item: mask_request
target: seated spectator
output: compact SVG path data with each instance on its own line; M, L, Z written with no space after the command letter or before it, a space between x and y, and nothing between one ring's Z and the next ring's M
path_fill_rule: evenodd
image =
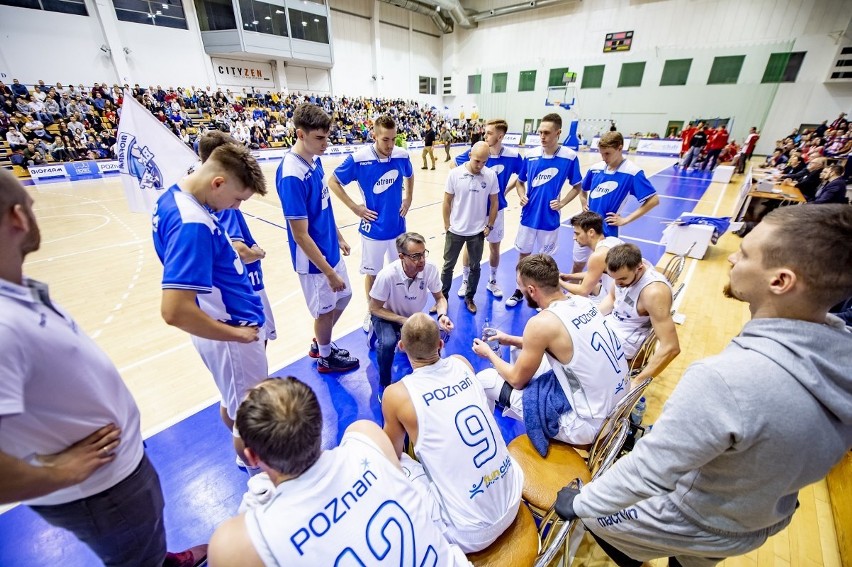
M797 174L803 170L805 166L797 152L793 152L788 161L781 171L781 179L788 178Z
M825 166L825 158L821 157L815 157L810 160L805 168L801 170L798 174L792 175L782 181L782 184L786 184L795 185L801 192L807 201L814 200L817 189L822 181L820 177L822 171Z
M26 100L30 95L29 91L26 86L20 83L18 79L13 79L13 83L10 87L13 94L15 98L25 99Z
M29 105L30 114L44 124L49 125L53 123L53 117L46 111L44 102L31 98Z
M20 131L16 125L12 125L6 133L6 140L9 144L12 150L20 149L21 150L25 149L27 145L27 139Z
M54 161L62 162L70 160L68 153L65 148L65 143L60 136L56 136L53 142L48 146L48 150Z
M739 153L740 149L738 145L735 140L731 140L723 149L719 157L719 161L723 163L733 162L735 156Z
M26 136L29 131L32 137L35 137L52 142L53 136L48 133L42 123L31 115L26 116L26 122L22 130Z
M469 362L458 354L442 360L440 353L443 346L436 322L423 312L411 316L402 327L400 347L408 356L414 371L386 389L382 402L384 429L412 482L419 485L432 502L432 520L443 527L446 538L467 553L484 549L500 536L514 521L521 503L523 472L511 457L497 425L487 397ZM406 433L420 463L402 454ZM482 450L482 442L489 446L487 453ZM444 396L445 391L453 394Z
M828 204L832 203L847 204L848 200L846 196L846 181L843 176L844 171L844 167L838 164L834 164L824 168L821 174L822 183L817 190L813 200L808 201L813 204Z
M786 163L787 159L782 149L776 148L773 152L773 154L767 157L763 163L758 167L765 168L777 168L781 166Z
M208 551L210 564L221 567L276 565L299 567L326 565L377 565L389 552L410 558L413 565L436 565L458 567L469 564L462 552L448 543L430 517L430 511L422 495L405 477L390 442L377 425L367 421L358 421L349 426L337 448L325 451L321 449L323 416L313 389L291 377L264 381L250 391L237 412L236 425L245 444L244 458L250 466L260 467L269 477L268 497L259 502L246 498L241 514L220 524L211 539ZM409 546L390 549L391 544L384 534L387 528L417 541L408 541ZM327 500L339 506L339 513L332 512ZM321 521L327 526L318 531L316 527ZM392 545L402 546L401 540Z
M540 416L547 411L550 423L554 413L558 414L557 428L551 431L545 422L538 428L527 428L531 438L543 439L552 438L578 446L591 444L604 419L629 389L628 367L623 350L606 326L603 317L588 298L565 295L560 287L559 270L554 259L548 255L534 254L521 260L516 268L517 283L529 306L542 310L528 320L521 336L511 336L498 331L489 338L511 348L512 362L507 362L487 344L474 338L473 352L492 363L493 367L479 372L477 378L484 388L489 401L500 406L505 416L526 422L544 421ZM582 325L574 325L573 320L584 320Z
M78 155L74 146L74 141L72 136L65 135L67 136L62 136L62 140L64 145L65 151L70 161L74 161L80 159Z
M643 260L640 249L632 244L621 244L610 249L606 256L607 272L615 282L608 297L601 302L600 310L606 317L608 328L615 333L628 359L632 359L653 329L659 343L655 351L639 374L633 378L635 384L647 378L658 376L680 352L679 342L672 316L672 291L669 283L664 276Z
M34 144L31 142L27 144L27 145L23 152L24 158L28 166L35 166L45 164L46 160L43 153L36 148Z
M104 99L100 91L99 91L94 94L95 97L92 102L93 105L98 113L102 113L105 107L106 99Z

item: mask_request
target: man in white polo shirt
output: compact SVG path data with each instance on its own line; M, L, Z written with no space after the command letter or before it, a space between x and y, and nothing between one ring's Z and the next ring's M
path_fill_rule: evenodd
M447 315L447 302L441 291L441 286L436 265L425 262L428 255L423 235L412 232L406 232L397 237L395 242L399 259L389 264L379 271L370 293L370 309L373 332L376 343L381 392L392 382L392 365L402 326L410 316L423 310L430 294L435 299L438 315L438 323L441 330L447 333L453 329L453 323Z
M206 546L199 546L178 554L167 553L163 517L164 502L157 474L144 452L138 408L114 365L63 309L51 301L47 285L24 277L22 267L25 256L39 249L40 233L32 208L32 199L11 173L0 169L0 297L0 360L0 488L0 504L23 501L50 524L69 530L109 566L193 566L206 556Z
M441 278L443 296L448 299L452 280L453 270L463 247L467 244L470 266L470 272L464 302L469 312L475 314L477 309L473 299L477 289L480 276L480 265L485 239L493 228L497 216L499 205L498 199L499 187L496 174L485 166L490 156L489 146L484 142L476 142L470 152L470 161L453 169L447 180L443 209L444 224L446 232L444 254L444 262Z

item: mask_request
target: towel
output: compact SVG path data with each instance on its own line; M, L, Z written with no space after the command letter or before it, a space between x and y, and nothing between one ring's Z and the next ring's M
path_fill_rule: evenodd
M551 369L530 382L522 391L524 414L524 423L527 430L527 434L535 448L543 458L547 455L549 444L549 439L555 438L559 431L559 418L572 409L565 394L554 373Z

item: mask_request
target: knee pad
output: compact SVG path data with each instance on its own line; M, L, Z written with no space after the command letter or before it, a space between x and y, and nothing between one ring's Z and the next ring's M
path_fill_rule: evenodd
M503 408L510 407L511 403L511 399L510 398L513 391L512 386L508 382L504 382L497 401L497 405Z

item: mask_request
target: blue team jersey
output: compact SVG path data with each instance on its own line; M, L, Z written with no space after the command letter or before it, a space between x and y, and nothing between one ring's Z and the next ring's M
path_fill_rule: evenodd
M518 179L526 184L526 192L529 202L521 209L521 225L538 230L556 230L560 224L560 211L551 209L550 201L560 198L561 190L566 181L572 186L581 182L579 163L576 153L569 148L560 145L553 156L545 156L543 148L539 146L528 151L524 158L524 163Z
M231 325L263 325L265 321L261 299L253 290L245 268L220 222L190 194L182 191L175 184L159 198L153 212L152 222L154 247L163 266L162 289L191 290L197 292L197 304L210 317Z
M231 241L240 241L250 248L254 246L256 242L253 238L245 220L243 213L238 209L228 209L215 213ZM254 290L259 291L264 289L262 270L260 259L245 265L249 280Z
M344 186L352 182L357 181L367 208L377 213L377 219L372 222L361 219L358 231L365 237L376 240L387 240L394 239L406 230L405 219L399 215L403 193L403 179L412 177L413 169L408 152L404 148L394 147L389 158L380 158L372 144L361 148L349 156L335 169L334 174L338 181Z
M614 172L608 171L605 162L601 161L591 166L584 177L582 187L583 191L587 193L589 210L598 213L605 219L608 213L618 213L628 195L632 195L642 204L649 198L656 195L656 191L646 177L643 171L635 164L625 159ZM603 227L605 236L618 236L618 227L610 225L605 222Z
M508 204L505 194L510 180L513 174L519 174L523 166L523 159L515 149L503 147L498 155L490 155L486 165L490 169L497 175L498 185L499 189L498 198L499 205L498 210L506 208ZM470 148L454 159L457 165L462 165L470 160Z
M278 168L276 176L276 186L286 220L308 220L308 233L313 240L328 263L333 267L341 260L336 226L328 188L324 181L324 171L319 157L314 157L314 161L310 164L295 152L289 151L283 158ZM318 274L322 272L296 244L291 228L288 221L287 228L291 256L295 272L302 274Z

